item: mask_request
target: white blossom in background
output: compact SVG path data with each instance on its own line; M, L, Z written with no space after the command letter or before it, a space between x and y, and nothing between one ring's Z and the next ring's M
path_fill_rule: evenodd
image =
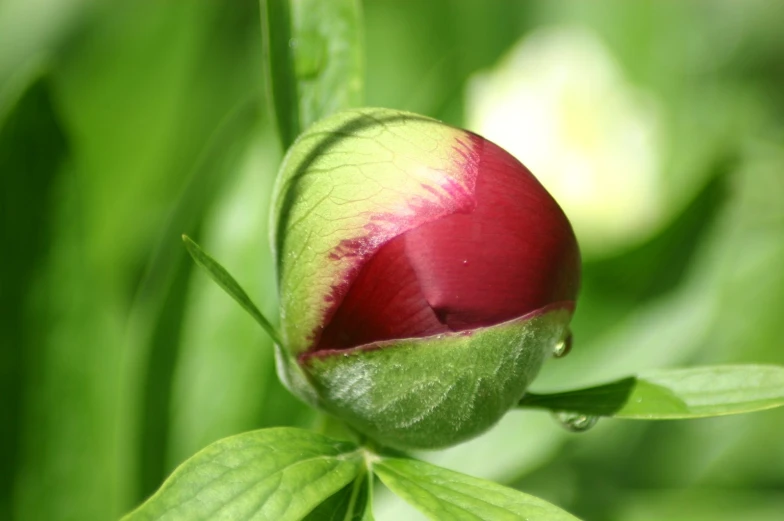
M467 127L495 142L513 154L535 174L561 205L572 223L585 257L608 255L643 239L660 224L663 212L660 179L661 158L658 111L651 97L630 85L610 52L594 34L585 28L561 27L540 30L522 39L493 70L474 76L469 83L466 98Z

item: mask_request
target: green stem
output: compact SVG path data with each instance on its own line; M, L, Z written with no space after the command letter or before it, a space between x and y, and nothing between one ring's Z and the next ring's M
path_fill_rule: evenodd
M357 506L357 501L361 490L367 479L368 470L365 466L354 481L348 507L344 521L351 521L355 516L355 510ZM370 490L367 491L370 495Z
M287 150L300 132L300 121L298 97L298 88L295 73L291 46L292 37L291 16L289 0L260 0L263 46L268 95L275 117L277 128L283 149Z

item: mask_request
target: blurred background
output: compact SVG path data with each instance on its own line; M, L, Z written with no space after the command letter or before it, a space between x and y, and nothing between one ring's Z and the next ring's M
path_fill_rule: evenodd
M180 233L190 234L228 267L271 317L276 315L275 283L266 230L270 188L282 155L265 99L257 0L201 1L4 0L0 5L0 235L0 519L97 521L117 518L155 490L176 465L210 442L234 433L275 425L310 426L315 416L283 389L276 379L270 342L252 320L193 265L181 244ZM584 254L584 283L574 326L576 345L568 357L548 363L533 390L550 391L597 383L654 368L717 363L784 363L784 3L775 0L649 1L365 0L366 104L412 110L475 130L507 148L532 169L562 203L577 231ZM683 422L603 421L584 435L567 433L545 412L512 412L486 436L452 449L420 456L449 468L500 481L553 502L587 520L780 521L784 515L784 409L750 415ZM375 508L379 520L421 519L401 502L379 490Z

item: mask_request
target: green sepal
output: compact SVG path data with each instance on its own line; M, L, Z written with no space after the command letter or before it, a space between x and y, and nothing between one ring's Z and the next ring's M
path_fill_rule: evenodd
M471 331L373 344L349 350L307 355L301 359L301 365L310 378L322 406L380 444L399 449L432 449L450 446L476 436L488 429L517 403L555 346L565 335L571 315L571 308L555 308L534 315Z

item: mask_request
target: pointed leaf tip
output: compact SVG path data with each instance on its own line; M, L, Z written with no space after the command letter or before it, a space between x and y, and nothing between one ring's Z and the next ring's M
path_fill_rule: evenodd
M182 238L187 250L196 263L207 271L211 278L244 309L248 312L273 340L278 345L283 345L278 333L270 321L264 316L245 291L231 274L219 263L202 249L191 239L183 233Z

